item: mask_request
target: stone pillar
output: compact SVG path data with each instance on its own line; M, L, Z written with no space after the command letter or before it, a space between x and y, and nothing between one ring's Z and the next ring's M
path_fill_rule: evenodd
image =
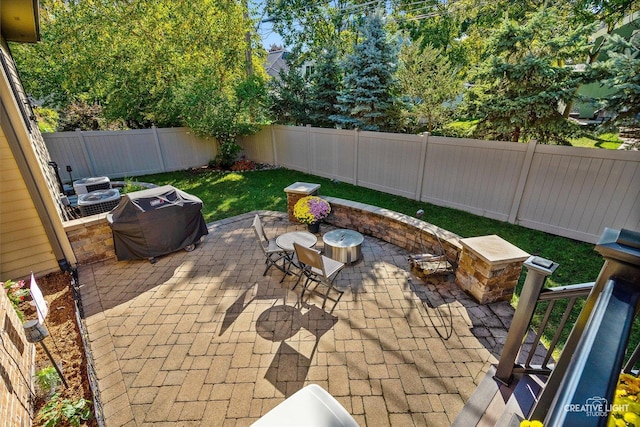
M512 298L521 270L523 262L529 257L527 253L496 235L490 235L463 239L459 240L463 248L456 273L456 284L475 298L479 303L483 304L500 301L508 301Z
M288 186L284 190L287 195L287 208L289 221L294 222L299 222L293 214L294 204L303 197L312 195L317 196L320 188L320 184L309 183L301 182L296 182Z

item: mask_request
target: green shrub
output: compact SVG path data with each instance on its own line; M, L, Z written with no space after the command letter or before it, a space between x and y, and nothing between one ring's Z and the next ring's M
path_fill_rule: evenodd
M56 132L59 119L59 115L57 111L49 108L38 107L33 110L37 120L39 129L43 133L52 132Z
M81 398L73 402L67 399L60 399L59 393L55 393L48 402L38 413L38 419L42 421L44 427L55 427L65 420L73 426L77 427L84 421L90 420L93 415L91 407L93 403L85 399Z
M144 186L136 183L130 179L125 178L125 185L120 190L120 194L124 194L137 191L145 190L147 188Z
M470 120L468 121L457 121L449 123L445 125L441 128L440 133L444 136L462 138L471 138L475 130L479 120Z
M44 394L49 395L53 395L60 383L60 378L58 373L53 366L50 366L37 371L35 380L37 385Z

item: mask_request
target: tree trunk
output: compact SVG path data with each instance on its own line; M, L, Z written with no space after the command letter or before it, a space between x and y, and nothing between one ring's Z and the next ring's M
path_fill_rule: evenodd
M247 77L251 77L253 74L252 58L251 33L250 27L248 24L249 20L248 7L248 0L243 0L243 17L247 25L247 30L245 34L245 41L247 44L245 52L246 62L246 71Z

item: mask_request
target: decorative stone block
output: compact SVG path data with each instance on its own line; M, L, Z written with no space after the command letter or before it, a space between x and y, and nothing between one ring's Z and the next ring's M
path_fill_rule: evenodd
M304 197L312 195L313 196L317 196L320 188L320 184L309 183L301 182L297 182L290 185L284 189L284 190L287 195L287 205L288 217L289 221L298 223L298 221L293 214L293 209L298 200Z
M479 303L483 304L500 301L511 300L521 271L523 262L529 257L527 253L496 235L490 235L464 239L460 240L462 251L456 273L456 284L475 298Z

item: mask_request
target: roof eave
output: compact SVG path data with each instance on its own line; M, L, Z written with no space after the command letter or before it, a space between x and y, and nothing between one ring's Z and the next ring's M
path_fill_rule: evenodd
M39 7L39 0L2 0L0 12L1 19L0 26L2 34L7 41L27 43L34 43L40 40Z

